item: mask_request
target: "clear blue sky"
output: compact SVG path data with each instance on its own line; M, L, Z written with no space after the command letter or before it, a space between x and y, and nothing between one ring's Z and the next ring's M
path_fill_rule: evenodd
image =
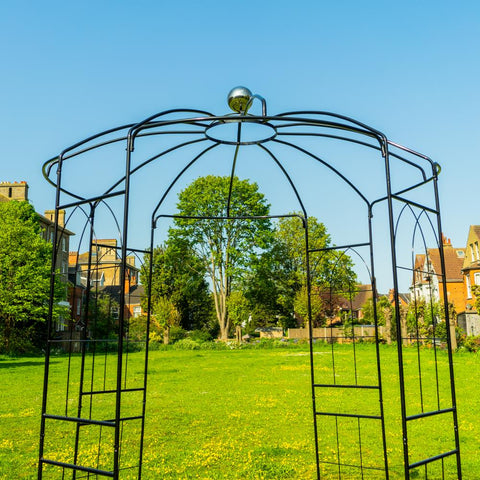
M326 110L351 116L386 133L391 139L426 154L443 166L440 182L444 230L456 246L464 246L469 225L480 223L477 202L480 142L480 1L470 0L455 3L439 0L390 2L386 1L241 1L84 1L80 2L48 1L39 2L19 0L0 4L0 37L2 68L0 96L0 122L1 158L0 181L26 180L30 186L30 198L38 211L53 207L54 191L41 177L41 164L70 144L108 127L134 122L156 112L173 107L194 107L221 114L227 113L226 94L234 85L244 85L267 98L270 113L302 109Z

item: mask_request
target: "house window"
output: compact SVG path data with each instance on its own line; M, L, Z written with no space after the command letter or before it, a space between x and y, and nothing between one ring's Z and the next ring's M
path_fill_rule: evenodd
M480 256L478 242L475 242L474 247L475 245L475 248L476 260L480 260Z
M60 318L57 322L56 329L56 331L61 332L65 331L65 323L63 319L64 318Z
M62 247L62 251L65 252L67 251L66 242L66 238L64 237L62 237L61 243Z
M140 317L142 313L141 310L141 306L134 306L133 309L133 317L136 318Z
M475 285L480 285L480 273L475 273L474 276L474 281Z
M465 278L466 278L467 296L467 298L470 299L472 298L471 285L469 274L468 272Z
M77 316L80 316L81 312L81 303L82 305L81 299L78 299L77 302L76 306L77 306L76 312Z

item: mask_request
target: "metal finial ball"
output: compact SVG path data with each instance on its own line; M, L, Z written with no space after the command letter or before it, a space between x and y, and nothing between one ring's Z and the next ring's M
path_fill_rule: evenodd
M228 104L230 108L234 111L239 113L244 112L248 109L250 103L253 95L251 91L247 88L242 86L237 86L230 91L228 95Z

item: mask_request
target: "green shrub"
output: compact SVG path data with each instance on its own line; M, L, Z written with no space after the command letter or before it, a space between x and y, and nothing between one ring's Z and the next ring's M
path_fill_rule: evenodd
M190 339L191 338L184 338L179 340L173 344L173 349L178 350L196 350L200 349L200 345L195 341Z
M208 342L212 340L212 336L211 335L208 331L202 330L193 330L188 333L188 338L199 343L201 343Z
M187 331L182 328L183 327L177 326L172 326L170 327L169 336L169 342L172 344L178 342L178 341L186 338L187 336Z
M470 336L466 337L463 343L464 348L468 349L467 350L472 352L476 352L480 350L480 336Z

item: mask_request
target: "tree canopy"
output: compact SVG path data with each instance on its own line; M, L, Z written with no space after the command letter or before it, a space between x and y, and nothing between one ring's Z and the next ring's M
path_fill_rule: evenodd
M152 308L163 298L168 298L179 312L181 326L187 329L197 328L208 319L208 309L213 307L206 299L210 288L214 313L222 339L228 338L232 325L244 325L250 318L249 327L279 324L286 328L296 325L294 311L305 321L308 316L307 285L307 260L304 221L299 214L292 214L277 221L274 226L268 217L270 206L255 182L228 177L209 176L198 178L178 194L178 212L164 245L156 248L153 255ZM324 324L333 311L332 304L345 292L351 293L355 289L356 277L350 257L343 252L334 249L326 227L313 216L308 221L309 248L318 251L310 253L310 284L312 288L313 319L316 324ZM141 274L141 281L149 292L148 272L149 264L148 257Z
M288 308L294 309L304 319L308 311L307 304L307 272L310 276L312 315L315 324L320 325L325 323L327 318L333 316L341 297L346 294L353 295L357 278L353 268L353 263L350 257L341 250L334 249L325 225L312 216L307 219L308 233L308 245L310 251L315 250L309 254L309 267L307 271L307 258L304 222L299 215L280 218L275 233L276 242L279 249L282 253L283 263L288 269L290 292L283 299Z
M177 206L179 214L182 218L176 218L174 227L169 231L169 242L176 244L186 244L189 248L202 263L210 279L216 315L220 330L220 338L227 338L230 327L230 319L228 315L228 299L235 282L241 280L243 274L248 270L254 256L267 246L271 238L271 222L267 219L239 219L238 217L266 216L269 212L269 206L263 194L259 192L257 184L234 177L231 184L230 177L206 176L197 179L180 193Z
M157 321L166 326L178 323L186 330L199 329L209 323L211 315L212 303L208 285L205 279L205 269L199 260L184 242L176 242L172 241L157 247L153 250L152 281L151 289L152 313L157 314L163 319L172 318L170 322ZM149 272L150 266L150 255L147 255L140 272L141 283L145 286L146 296L143 301L143 309L147 309L147 297L150 290ZM165 317L165 311L176 312L176 314Z
M50 284L52 245L42 238L38 217L31 205L25 201L0 202L0 351L11 353L25 351L41 344L45 336L44 323L48 315ZM65 294L65 286L58 280L56 284L55 296L58 302ZM55 301L54 308L54 320L64 311Z

